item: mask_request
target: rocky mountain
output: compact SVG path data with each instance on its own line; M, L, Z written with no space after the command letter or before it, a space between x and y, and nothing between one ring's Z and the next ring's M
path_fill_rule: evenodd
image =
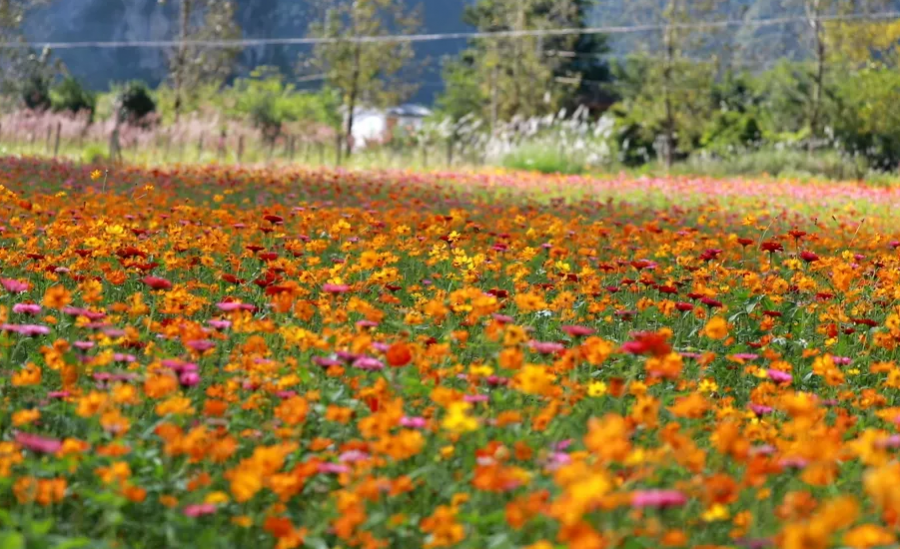
M136 41L173 39L177 33L177 2L153 0L57 0L45 8L32 14L26 22L26 34L31 41L70 42L79 41ZM107 89L110 83L139 79L155 84L165 77L166 52L156 48L94 49L61 50L56 52L72 74L94 89ZM304 36L307 26L307 0L237 0L239 22L246 38L279 38ZM416 48L419 59L424 65L421 90L415 100L428 102L441 87L440 58L457 52L465 46L464 41L455 40L419 44ZM411 6L421 5L424 17L423 32L434 33L458 32L466 28L462 21L462 14L466 0L408 0ZM286 74L291 73L305 51L304 47L282 46L267 46L246 49L241 58L240 72L245 72L260 64L277 65Z

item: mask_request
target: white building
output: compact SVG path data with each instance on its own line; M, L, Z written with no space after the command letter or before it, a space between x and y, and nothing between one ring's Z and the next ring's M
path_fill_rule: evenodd
M399 128L414 132L421 128L426 118L432 114L431 110L424 106L412 104L389 108L385 110L362 107L355 108L353 131L354 144L355 148L364 148L367 144L376 143L383 143L389 141L395 130Z

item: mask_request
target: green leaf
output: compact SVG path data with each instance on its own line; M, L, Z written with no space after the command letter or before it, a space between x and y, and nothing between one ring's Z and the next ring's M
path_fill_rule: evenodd
M98 547L93 540L86 538L76 538L72 539L68 539L61 541L54 545L54 549L78 549L88 547Z
M321 538L317 537L306 537L304 540L304 545L312 549L329 549L329 547L325 541Z
M40 537L44 536L49 533L53 526L54 522L52 518L42 520L32 520L30 523L30 532L34 535Z
M25 549L25 538L20 532L7 532L3 533L0 533L0 549Z

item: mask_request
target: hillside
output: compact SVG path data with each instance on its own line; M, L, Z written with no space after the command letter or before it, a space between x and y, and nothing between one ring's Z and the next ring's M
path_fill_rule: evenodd
M34 41L127 41L172 39L177 31L177 2L162 4L157 0L132 0L115 2L108 0L66 0L56 2L32 16L26 23L27 36ZM57 52L71 73L95 89L106 89L111 82L140 79L156 84L165 76L165 52L158 49L142 48L138 49L76 49ZM238 0L240 23L247 38L280 38L302 36L307 26L305 0ZM466 28L461 20L465 0L408 0L411 5L422 5L424 13L424 32L457 32ZM418 59L427 61L421 90L416 99L427 102L440 87L440 57L455 53L465 45L463 41L424 43L417 46ZM286 73L291 72L305 50L300 47L271 46L247 49L241 57L241 70L245 71L260 64L278 65Z

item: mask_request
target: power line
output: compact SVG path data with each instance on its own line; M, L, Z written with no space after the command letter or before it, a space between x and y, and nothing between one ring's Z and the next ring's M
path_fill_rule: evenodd
M467 40L491 38L513 38L571 36L597 34L625 34L658 31L666 29L721 29L733 27L743 27L760 28L802 22L874 21L900 18L900 11L878 13L823 16L817 17L789 16L776 18L749 20L736 19L693 23L653 24L626 26L609 26L582 28L480 32L462 32L454 33L368 36L341 38L331 37L314 38L310 37L221 40L187 40L105 41L55 42L40 42L28 43L8 42L0 43L0 49L18 49L34 47L58 50L65 49L100 48L170 48L182 45L194 47L217 48L253 47L275 45L310 45L334 43L413 43L449 40Z

